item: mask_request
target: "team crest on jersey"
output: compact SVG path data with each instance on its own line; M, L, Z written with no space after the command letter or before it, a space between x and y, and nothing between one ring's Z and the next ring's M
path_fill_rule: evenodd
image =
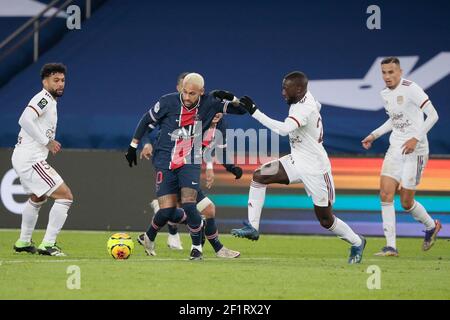
M44 98L43 97L37 105L42 109L48 104L48 101Z
M404 101L404 97L402 96L397 96L397 103L400 105L402 105Z

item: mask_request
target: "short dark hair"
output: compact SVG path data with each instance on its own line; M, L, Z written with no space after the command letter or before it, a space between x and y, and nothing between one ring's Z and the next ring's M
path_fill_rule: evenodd
M393 63L398 65L399 66L400 66L400 62L398 58L393 56L389 57L384 58L381 62L381 65L386 64Z
M293 81L297 84L296 85L306 88L308 84L308 80L307 75L302 72L298 71L295 71L291 72L284 77L286 78L284 79Z
M65 65L61 63L47 63L42 67L40 75L41 75L41 79L44 79L50 76L55 73L61 73L65 75L67 71L67 69Z
M179 75L177 78L177 84L181 82L190 72L184 72L180 74Z

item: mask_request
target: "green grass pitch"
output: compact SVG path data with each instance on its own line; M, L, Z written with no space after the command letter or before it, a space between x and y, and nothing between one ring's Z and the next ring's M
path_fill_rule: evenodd
M61 231L58 241L68 257L50 257L13 252L12 247L19 234L19 230L0 230L0 299L162 299L166 300L187 299L340 299L450 299L450 241L441 238L429 252L421 252L421 238L402 238L397 240L401 256L397 258L374 257L374 253L384 245L384 238L369 238L361 265L347 265L348 245L335 237L262 235L257 243L221 234L221 241L228 247L241 251L241 257L233 260L224 260L215 257L210 245L206 243L203 261L188 261L190 241L187 234L182 234L184 251L171 251L166 246L166 233L161 233L157 239L157 257L147 257L141 247L135 240L135 251L129 260L117 261L108 256L106 249L106 241L113 232ZM66 269L72 265L78 266L80 270L81 289L69 290L66 284L69 276ZM381 288L369 290L366 284L370 275L367 270L370 265L377 265L381 271ZM43 231L36 231L33 236L37 245L43 236ZM130 232L134 240L138 233Z

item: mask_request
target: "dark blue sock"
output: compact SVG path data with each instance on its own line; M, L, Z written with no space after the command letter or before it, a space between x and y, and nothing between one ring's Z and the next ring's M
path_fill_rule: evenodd
M187 223L192 241L192 244L197 246L202 244L201 243L201 224L202 220L200 214L197 209L196 207L196 203L183 203L182 206L187 216Z
M219 240L218 231L215 221L215 218L207 218L206 221L205 233L206 237L216 252L218 252L223 246Z
M169 208L161 209L155 214L149 227L146 233L150 240L150 241L154 241L158 232L168 221L170 216L172 216L175 209L175 207L171 207L173 208Z
M168 231L170 235L174 235L178 233L178 229L177 225L170 222L168 224Z

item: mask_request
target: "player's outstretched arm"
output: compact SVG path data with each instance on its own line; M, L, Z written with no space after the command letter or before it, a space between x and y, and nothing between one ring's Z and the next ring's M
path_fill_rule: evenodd
M238 115L247 113L246 112L246 110L240 106L240 102L238 98L232 93L228 91L222 90L213 90L211 92L214 97L219 100L223 103L220 107L220 112L230 114L238 114ZM227 108L230 104L234 107Z
M240 98L240 102L241 106L257 120L262 124L271 130L282 136L286 136L287 135L294 130L298 128L299 125L297 121L289 117L283 122L275 120L269 117L260 111L259 112L258 108L251 98L247 96L243 96L245 97Z
M393 127L392 128L392 123L391 119L389 119L379 127L373 131L365 138L361 141L363 148L367 150L371 148L373 142L381 136L391 131Z
M238 106L239 104L239 99L231 92L224 90L213 90L212 93L214 97L222 101L230 101L233 105Z

